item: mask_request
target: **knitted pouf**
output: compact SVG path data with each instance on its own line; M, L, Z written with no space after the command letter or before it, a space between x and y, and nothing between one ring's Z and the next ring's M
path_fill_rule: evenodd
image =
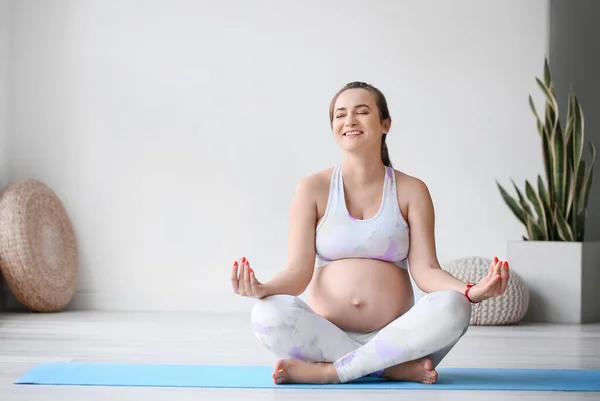
M76 240L71 222L61 201L51 189L37 180L31 179L13 183L6 187L0 197L0 268L10 289L17 300L32 311L41 312L58 312L67 305L75 293L78 273L78 256Z
M498 325L513 324L518 322L523 318L527 311L529 304L529 292L523 281L514 270L510 270L509 275L509 282L505 292L502 295L485 300L478 304L474 304L472 309L471 322L472 325ZM493 260L481 257L462 257L442 265L443 269L447 271L457 278L463 281L476 283L488 274L489 268Z

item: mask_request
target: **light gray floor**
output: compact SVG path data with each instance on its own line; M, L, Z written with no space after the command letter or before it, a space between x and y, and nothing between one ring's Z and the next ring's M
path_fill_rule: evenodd
M9 313L0 315L0 400L103 400L107 399L130 400L193 400L272 400L285 398L291 400L357 400L365 396L370 400L510 400L515 399L538 400L600 400L600 393L530 392L455 391L430 390L426 391L409 390L401 391L253 389L194 389L172 388L24 386L12 385L13 381L41 361L97 361L214 364L271 364L275 360L261 348L251 333L247 315L213 315L186 313L135 313L67 312L56 314ZM513 367L600 368L600 325L567 326L528 325L507 327L471 327L463 339L447 357L440 367Z

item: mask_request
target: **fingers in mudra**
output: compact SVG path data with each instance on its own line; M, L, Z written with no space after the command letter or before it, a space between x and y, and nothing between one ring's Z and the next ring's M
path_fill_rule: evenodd
M239 264L236 260L233 264L231 274L231 280L233 291L234 293L238 293L239 287L239 279L238 270Z
M244 256L241 259L234 261L232 268L231 277L232 285L234 293L244 296L255 297L261 295L263 291L262 284L257 280L248 260Z
M493 277L497 264L500 262L497 257L494 257L493 261L490 263L490 267L489 267L487 276L485 277L487 280L488 282Z
M245 257L243 257L233 262L232 266L231 277L232 286L234 293L244 295L247 286L245 280L245 270L248 270L249 263Z
M501 288L500 293L504 293L506 290L508 285L510 273L509 275L509 265L507 261L504 261L502 268L501 277Z
M506 288L508 284L509 270L509 266L507 261L498 260L496 256L490 265L489 272L485 279L487 280L486 287L486 292L488 296L496 296L500 295L505 292Z

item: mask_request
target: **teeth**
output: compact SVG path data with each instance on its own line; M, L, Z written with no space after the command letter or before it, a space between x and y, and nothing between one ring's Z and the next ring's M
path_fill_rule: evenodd
M362 133L359 131L352 131L354 132L349 132L344 135L351 136L355 135L359 135Z

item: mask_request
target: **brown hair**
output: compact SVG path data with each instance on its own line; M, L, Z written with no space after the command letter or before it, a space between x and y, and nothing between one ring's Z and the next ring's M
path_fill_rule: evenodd
M351 89L364 89L369 91L374 94L379 113L380 122L387 119L389 119L391 123L391 118L386 99L382 92L378 89L371 85L363 82L352 82L347 84L337 92L331 101L329 114L330 116L330 122L332 125L333 119L333 115L335 103L339 95L346 90ZM392 167L386 142L386 138L387 134L383 134L381 142L381 157L382 161L385 166Z

